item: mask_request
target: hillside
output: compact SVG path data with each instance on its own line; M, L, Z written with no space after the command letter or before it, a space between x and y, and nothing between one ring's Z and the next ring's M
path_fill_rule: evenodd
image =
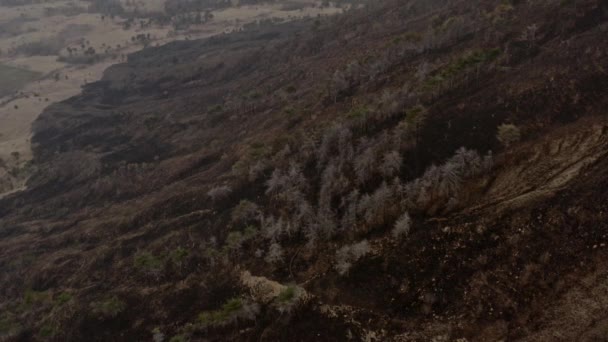
M0 199L0 340L15 341L568 341L603 341L608 335L608 220L608 95L608 1L384 0L339 15L277 24L250 25L247 29L206 39L174 42L128 55L127 62L107 68L101 81L87 84L80 95L49 107L34 123L32 173L25 190Z
M51 104L63 101L80 93L82 86L100 79L105 69L112 65L125 61L128 54L153 46L163 45L173 41L208 38L223 33L242 30L247 27L288 21L300 18L333 15L357 3L334 2L337 7L322 4L314 0L286 0L253 4L219 1L161 0L132 1L128 0L0 0L0 198L8 193L22 190L31 174L30 162L32 158L31 141L31 127L33 122L45 108Z

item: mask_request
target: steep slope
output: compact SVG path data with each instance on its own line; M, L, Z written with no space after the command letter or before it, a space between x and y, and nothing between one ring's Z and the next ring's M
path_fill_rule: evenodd
M193 340L336 341L520 340L539 341L601 340L608 330L606 300L607 178L608 1L418 1L382 1L338 17L262 27L201 41L178 42L130 55L128 62L108 69L102 81L87 86L81 95L49 108L34 125L35 172L26 191L0 199L0 333L8 340L148 340L162 336ZM496 137L500 125L511 133Z

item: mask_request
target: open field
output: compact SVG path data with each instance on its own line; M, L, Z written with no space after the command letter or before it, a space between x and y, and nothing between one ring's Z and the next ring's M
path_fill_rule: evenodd
M0 97L3 97L12 93L16 90L21 88L27 84L35 80L41 75L40 73L28 70L0 64Z

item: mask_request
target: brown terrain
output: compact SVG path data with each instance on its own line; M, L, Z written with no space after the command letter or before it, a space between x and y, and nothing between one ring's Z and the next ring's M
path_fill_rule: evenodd
M287 0L281 3L244 4L235 6L209 1L196 8L183 7L169 11L172 3L192 3L186 0L168 0L166 12L164 0L129 1L107 0L0 0L0 197L23 189L31 173L31 124L48 105L65 100L80 93L82 85L99 80L109 66L124 61L127 54L152 46L156 46L177 40L204 38L240 29L259 21L277 22L313 16L326 16L340 12L351 4L344 4L342 8L321 5L314 0L305 0L298 2ZM110 12L112 2L123 5ZM210 13L211 19L203 19L203 13ZM99 4L106 4L106 8L97 8Z
M0 341L608 341L608 0L523 1L481 0L384 0L332 17L304 19L287 23L250 25L247 29L202 40L179 41L131 54L126 62L106 69L102 80L86 85L81 94L47 108L32 126L33 172L25 190L0 198Z

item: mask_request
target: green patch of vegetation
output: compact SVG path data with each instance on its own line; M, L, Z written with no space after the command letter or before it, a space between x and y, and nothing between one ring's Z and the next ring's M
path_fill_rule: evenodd
M288 286L287 288L280 292L278 296L277 297L277 301L281 303L290 302L296 297L296 288L293 286Z
M72 299L72 297L69 293L63 292L62 293L58 295L55 299L55 303L58 305L62 305L68 302Z
M289 116L292 116L296 114L296 112L294 108L292 107L287 107L284 109L284 113Z
M0 336L3 335L7 335L12 333L19 329L19 326L11 316L7 313L0 315Z
M405 34L404 33L403 38L404 40L410 42L415 42L417 43L422 41L423 39L423 34L419 32L409 32Z
M245 242L257 236L258 231L255 227L251 226L247 226L243 232L237 231L233 231L229 233L226 239L224 248L224 252L232 250L239 250Z
M251 91L246 97L251 100L256 100L261 98L262 96L262 94L256 91Z
M424 107L423 107L419 105L414 107L407 110L406 111L406 116L405 120L408 124L412 125L416 124L419 120L419 118L423 115L425 111Z
M408 32L392 39L391 43L394 45L398 44L402 42L414 43L418 43L422 41L423 37L422 33L416 32Z
M39 331L39 335L46 338L54 336L57 333L56 328L49 324L46 324L42 326Z
M458 75L470 68L496 59L501 54L501 50L497 48L494 49L474 51L469 53L444 67L437 73L429 78L426 82L425 86L429 87L433 87L438 85L445 81Z
M449 17L443 21L440 21L440 18L436 18L436 22L435 20L433 26L436 32L443 32L447 31L448 28L462 18L458 17L452 16L453 17Z
M48 293L44 291L41 291L27 290L24 295L23 302L24 309L30 308L30 307L35 304L39 304L48 301L49 297Z
M260 142L255 142L250 144L249 155L251 157L255 159L260 158L266 156L270 153L270 148L268 147L264 144Z
M206 259L210 260L214 260L220 257L222 254L218 249L210 247L211 248L207 248L203 251L203 255Z
M169 254L169 258L172 262L177 264L182 263L189 254L188 250L181 247L178 247Z
M510 12L514 10L514 8L512 4L507 2L503 2L505 3L500 4L495 8L494 12L498 15L502 15L506 13Z
M42 75L39 73L24 69L17 68L1 64L0 65L0 97L8 95L23 87L28 83L40 77Z
M115 296L102 300L91 303L91 308L93 312L97 315L104 317L111 318L115 317L122 312L123 312L126 307L126 304Z
M368 116L370 111L369 110L367 106L356 106L358 107L353 107L347 115L348 119L364 119Z
M222 305L221 309L213 311L207 311L199 314L198 319L200 324L207 325L219 325L231 319L237 312L243 308L244 304L241 298L232 298Z
M417 135L419 131L424 125L427 117L427 113L426 109L422 106L418 105L409 109L405 111L405 119L399 124L399 128L406 134L413 134Z
M247 226L244 231L243 233L243 237L247 240L254 238L258 234L258 230L253 226Z
M141 252L134 256L134 266L138 269L146 271L157 270L161 269L163 265L163 261L155 256L148 252Z
M186 336L182 334L180 334L172 337L169 341L170 342L187 342L188 340Z
M245 240L243 234L237 231L238 232L230 232L227 237L226 239L225 246L225 250L239 250Z
M219 104L216 104L216 105L208 107L207 111L210 113L217 113L223 111L223 106Z

